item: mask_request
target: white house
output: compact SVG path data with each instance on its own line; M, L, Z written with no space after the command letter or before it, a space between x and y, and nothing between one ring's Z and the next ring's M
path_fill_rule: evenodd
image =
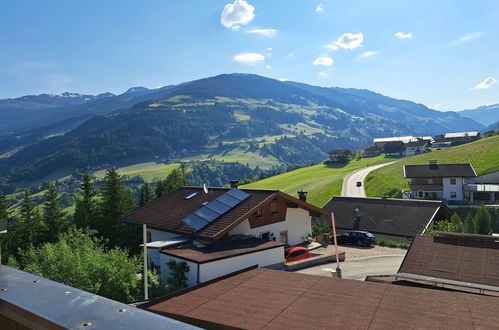
M477 176L472 164L439 164L434 160L430 160L429 165L404 165L404 177L409 179L410 191L403 192L403 196L408 198L425 199L445 199L448 201L464 201L464 183L465 179L473 178Z
M306 202L304 194L298 199L276 190L209 188L205 191L202 187L182 187L170 193L124 217L121 221L134 224L147 225L149 267L159 269L163 281L168 280L170 270L166 265L169 261L186 262L189 267L188 285L194 285L248 267L256 265L261 267L281 264L284 260L284 246L295 245L304 241L311 234L311 218L327 212Z
M405 148L406 146L405 152L405 156L412 156L427 152L430 146L430 141L428 140L418 140L416 141L411 141L407 143L406 142Z

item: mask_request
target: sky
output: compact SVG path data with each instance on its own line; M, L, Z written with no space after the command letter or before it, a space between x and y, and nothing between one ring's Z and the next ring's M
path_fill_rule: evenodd
M328 87L364 88L395 98L414 101L439 110L458 110L499 103L499 0L413 0L332 0L326 1L304 0L182 0L107 1L97 0L1 0L0 5L0 98L11 98L29 94L73 92L95 94L104 92L121 93L132 86L159 87L226 73L252 73L283 80L289 80Z

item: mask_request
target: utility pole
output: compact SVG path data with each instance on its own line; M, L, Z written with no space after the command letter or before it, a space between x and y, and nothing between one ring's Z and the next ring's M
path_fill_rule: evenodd
M147 272L148 268L147 257L147 227L144 223L143 226L143 252L144 260L143 258L144 266L143 272L144 284L144 299L148 301L148 279Z

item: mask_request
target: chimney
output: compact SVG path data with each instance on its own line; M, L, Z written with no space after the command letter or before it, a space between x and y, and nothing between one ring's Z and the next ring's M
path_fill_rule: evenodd
M302 188L301 190L297 192L298 195L300 200L304 201L305 202L306 202L307 194L307 193L305 190L304 192Z
M437 160L429 160L429 168L432 169L438 169L438 167Z
M237 188L239 184L238 180L231 180L230 183L231 188Z

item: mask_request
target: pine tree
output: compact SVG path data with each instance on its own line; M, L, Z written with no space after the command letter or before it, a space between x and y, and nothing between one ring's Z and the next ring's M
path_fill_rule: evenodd
M97 213L97 207L95 199L96 191L95 193L93 181L89 173L85 173L83 177L83 181L81 186L80 191L82 198L77 201L76 204L74 216L74 221L76 225L81 228L90 227L88 228L96 229Z
M464 231L467 233L473 234L476 233L476 228L475 217L469 212L464 222Z
M154 198L153 192L152 192L148 183L145 183L142 187L140 193L139 202L139 206L141 207L150 203Z
M18 233L17 238L21 245L26 246L31 244L36 246L43 242L43 235L45 231L45 225L43 221L42 217L38 208L36 208L30 194L29 190L25 189L23 197L21 203L19 220L19 224L16 229Z
M43 221L45 225L45 242L56 242L60 234L64 232L68 229L69 225L66 215L62 210L60 203L60 198L58 194L57 187L55 183L51 182L47 192L44 196L43 213Z
M485 207L484 206L480 206L475 216L475 219L477 231L478 234L488 235L491 231L491 218L489 213Z
M457 213L454 213L451 218L452 231L457 232L463 232L463 224L462 220Z
M4 221L7 225L9 218L8 206L6 196L2 193L0 193L0 221Z

